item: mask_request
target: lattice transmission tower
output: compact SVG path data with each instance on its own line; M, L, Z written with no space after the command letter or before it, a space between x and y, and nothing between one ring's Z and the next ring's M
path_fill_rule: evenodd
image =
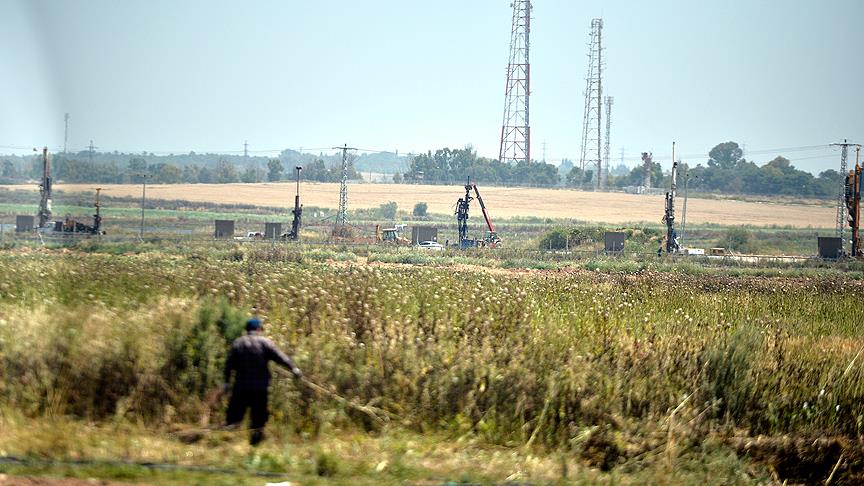
M614 100L613 96L607 96L605 99L605 118L606 124L605 129L603 166L598 175L598 189L603 190L606 186L610 164L610 159L611 155L610 151L611 129L611 111Z
M348 195L347 185L348 179L348 150L358 150L345 144L341 147L333 147L333 149L342 150L341 176L340 183L340 193L339 204L336 219L336 228L339 230L343 230L347 223Z
M836 236L840 238L841 242L841 252L845 244L845 240L844 236L847 223L847 213L845 193L845 185L841 183L837 200L836 229ZM847 139L842 143L830 144L833 146L839 146L841 150L840 170L841 180L848 174L848 166L847 162L848 156L848 147L861 147L861 145L853 143L848 143Z
M603 20L598 18L591 21L591 29L588 58L589 59L586 80L585 98L580 168L584 171L590 164L597 169L597 181L603 172L602 145L602 71L603 67L602 54L602 36Z
M530 89L530 64L529 60L531 0L513 0L512 28L511 35L509 60L507 68L507 79L505 89L505 103L501 133L499 153L499 161L509 163L516 163L520 161L531 162L530 149L529 101Z

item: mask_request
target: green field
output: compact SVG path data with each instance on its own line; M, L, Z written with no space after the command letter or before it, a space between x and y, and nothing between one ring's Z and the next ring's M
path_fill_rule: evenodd
M77 247L52 249L17 245L0 254L0 437L0 455L24 458L22 463L0 463L0 473L92 476L155 483L262 484L254 472L277 472L304 483L441 483L446 481L623 484L818 482L829 477L843 485L864 479L864 450L859 441L864 425L864 370L861 359L864 284L858 266L817 264L728 268L667 260L587 259L578 261L508 260L478 251L460 256L283 245L137 245L88 242ZM213 432L191 441L184 434L220 420L226 403L214 399L228 344L253 310L264 318L269 336L293 353L307 377L351 401L374 409L376 419L289 380L277 380L273 389L271 436L262 448L250 449L241 433ZM140 463L157 463L210 469L153 470Z
M177 238L209 238L213 232L213 220L227 219L236 221L235 233L241 235L248 231L263 231L264 222L282 222L284 232L290 225L291 215L285 208L148 199L145 209L145 231L148 237ZM602 235L604 231L637 231L642 237L630 238L627 244L628 251L649 254L655 253L665 228L660 224L605 225L563 218L514 217L496 219L496 228L508 249L523 250L550 250L544 244L545 236L556 229L579 232L591 236L587 240L570 244L572 250L589 252L602 249ZM699 248L730 247L728 233L731 228L744 230L750 238L742 248L729 248L739 253L808 256L816 254L816 236L834 235L833 231L814 228L739 226L732 227L715 224L688 224L683 229L679 221L678 231L685 246ZM409 226L430 225L439 228L439 242L456 241L456 223L453 214L430 214L424 217L414 217L409 208L401 208L394 217L388 217L376 209L364 209L348 212L353 234L360 241L374 240L376 223L386 227L401 223ZM140 200L133 198L104 198L103 203L103 226L109 238L136 238L140 231L141 217ZM310 243L324 243L329 242L335 213L331 208L305 207L303 240ZM31 194L21 191L0 190L4 203L0 203L0 224L4 223L11 229L17 214L35 214L37 207ZM91 194L57 193L57 201L62 201L52 209L56 220L68 215L89 224L93 213ZM482 237L485 231L482 217L476 215L469 220L471 237Z

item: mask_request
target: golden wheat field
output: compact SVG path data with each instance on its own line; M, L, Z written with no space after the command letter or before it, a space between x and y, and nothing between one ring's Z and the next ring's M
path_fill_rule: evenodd
M659 223L663 214L664 196L589 192L566 189L481 187L481 194L493 219L520 216L532 216L548 218L567 218L580 221L616 224L635 222ZM824 205L689 198L687 222L761 226L784 225L799 227L829 228L834 226L835 210ZM147 198L201 202L287 207L293 206L294 183L285 182L249 184L193 184L147 185ZM349 184L349 208L372 208L389 201L397 202L399 208L410 211L417 202L426 202L430 213L452 213L457 199L465 193L461 186L381 184ZM301 196L304 206L334 208L338 207L339 185L335 183L302 182ZM122 197L141 197L141 185L103 185L103 195ZM92 192L94 184L57 184L56 189L68 192ZM38 190L35 186L5 186L11 189ZM472 205L472 212L479 216L479 205ZM678 197L679 219L683 198Z

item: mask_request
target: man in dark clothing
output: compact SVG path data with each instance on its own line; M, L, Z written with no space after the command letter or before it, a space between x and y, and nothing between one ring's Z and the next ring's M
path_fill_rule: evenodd
M268 399L268 389L271 378L268 366L270 360L290 370L297 379L302 378L302 373L288 356L278 349L272 341L261 335L262 325L260 320L253 317L246 322L247 334L236 339L233 343L225 366L225 390L230 387L232 372L234 376L234 384L227 411L226 426L238 425L243 419L247 409L251 409L251 425L252 433L250 442L253 446L263 440L263 429L269 417L267 405Z

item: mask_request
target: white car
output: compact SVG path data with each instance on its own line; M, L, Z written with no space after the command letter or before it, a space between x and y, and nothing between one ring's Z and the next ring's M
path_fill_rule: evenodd
M418 243L417 247L421 249L426 249L431 250L440 251L444 250L444 246L434 241L425 241Z

